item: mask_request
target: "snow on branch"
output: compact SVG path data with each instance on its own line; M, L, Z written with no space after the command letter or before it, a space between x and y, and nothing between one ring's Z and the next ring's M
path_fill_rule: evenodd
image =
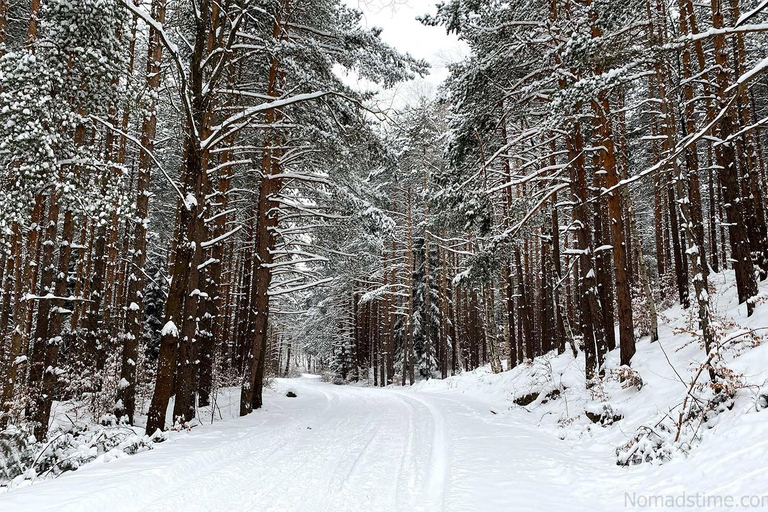
M225 139L231 134L233 126L239 123L246 122L256 114L302 102L318 99L334 93L324 91L310 93L298 94L290 97L272 101L265 102L258 105L246 108L239 113L229 117L220 124L212 129L210 136L201 143L202 149L210 149L214 147L221 141Z
M711 130L728 112L735 102L737 97L735 94L713 119L703 128L700 131L683 142L667 157L661 160L652 166L631 177L621 180L615 185L604 190L599 196L605 196L622 187L630 184L654 173L675 159L689 147L699 140L705 137ZM594 202L597 198L591 198L587 202Z
M154 155L154 153L141 144L141 142L128 134L119 129L110 123L95 116L91 115L91 119L98 122L113 131L124 137L138 146L139 148L147 153L169 183L177 193L181 199L181 203L187 206L185 198L179 187L160 163Z
M738 27L749 20L756 15L763 11L768 5L768 0L763 0L759 5L750 11L742 14L735 24L735 27Z
M202 248L206 248L217 244L227 239L235 234L241 230L243 226L239 225L228 232L223 234L217 238L207 241L203 242L200 244Z
M160 40L171 56L178 71L181 89L181 96L184 103L185 115L188 123L196 137L199 136L198 128L195 122L193 109L188 94L188 83L186 73L186 68L182 61L178 46L170 39L163 26L159 23L146 11L138 6L131 0L120 0L124 7L146 23L158 34Z
M71 296L57 296L51 293L45 295L41 295L27 294L23 296L22 300L30 301L35 300L68 301L92 302L92 300L83 297Z
M273 297L296 292L311 288L331 282L335 280L335 277L329 277L321 280L297 286L293 287L282 288L272 291L268 291L268 296Z
M762 32L768 31L768 24L761 24L757 25L746 25L733 27L715 28L711 28L707 31L686 35L679 38L679 42L692 41L697 41L721 35L725 36L728 35L749 33Z

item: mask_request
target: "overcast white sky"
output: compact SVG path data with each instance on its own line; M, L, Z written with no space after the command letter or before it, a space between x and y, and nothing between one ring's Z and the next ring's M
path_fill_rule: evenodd
M347 4L363 11L365 15L363 22L367 27L377 26L383 28L382 39L402 52L407 52L417 58L423 59L431 64L430 74L425 79L399 86L395 92L381 92L382 103L403 106L423 94L433 95L437 86L447 75L446 64L459 60L467 52L466 47L454 35L448 36L443 27L428 27L421 24L415 17L428 13L434 13L437 0L344 0Z

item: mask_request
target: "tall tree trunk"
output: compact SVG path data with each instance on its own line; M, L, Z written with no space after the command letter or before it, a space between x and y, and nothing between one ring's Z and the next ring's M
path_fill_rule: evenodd
M24 361L21 357L23 353L23 348L28 342L29 329L27 320L28 312L35 307L30 300L24 300L23 296L34 292L41 245L38 240L42 238L40 228L41 220L45 214L45 199L43 195L37 194L31 217L34 225L28 231L27 240L29 249L24 264L23 275L14 290L13 329L11 333L7 359L8 363L3 373L2 400L2 418L0 418L0 425L5 426L9 419L9 414L13 405L13 397L19 369Z
M496 325L494 321L494 317L493 282L483 284L482 288L484 319L483 318L484 330L484 337L486 345L488 348L488 355L490 362L491 369L493 373L500 373L502 370L501 362L498 355L496 345ZM490 285L491 291L488 290Z
M414 282L413 278L414 266L413 247L412 224L412 189L409 185L407 192L407 232L406 236L407 248L406 246L407 253L406 257L407 267L406 271L408 296L407 301L407 326L404 335L403 368L403 372L402 385L405 385L406 369L410 385L413 385L415 380L415 359L413 342L414 332L414 326L413 319L414 311L413 294Z
M173 413L175 420L187 421L194 417L195 408L197 340L196 336L197 324L195 319L198 308L200 264L205 227L201 212L205 201L204 189L208 163L208 152L202 146L201 140L206 138L210 129L209 124L208 93L204 92L204 56L208 35L206 20L209 16L211 6L209 0L200 0L200 5L195 7L203 14L195 20L195 38L190 59L191 116L196 128L190 125L186 127L184 164L181 174L183 178L183 200L179 202L175 246L170 275L171 283L166 304L165 323L162 334L155 389L149 411L146 431L150 435L157 429L165 429L166 410L173 390L176 394ZM173 377L178 362L178 379L174 386Z
M688 183L688 200L680 202L683 224L691 245L686 251L689 256L694 275L693 280L699 322L707 355L714 346L714 331L711 324L708 288L708 273L700 192L698 154L696 146L686 149L686 158L687 176L679 171L678 184L681 189L684 181ZM684 112L685 135L695 133L695 114L693 102L694 94L692 79L691 58L689 45L685 44L682 55L683 77L685 79L684 94L686 105ZM680 29L683 34L688 34L688 25L684 12L683 0L679 0L680 16ZM665 98L661 105L664 112L670 110ZM710 378L714 380L714 371L710 368ZM675 134L670 133L670 138Z
M635 353L634 325L632 311L630 282L624 221L624 208L620 191L615 190L609 194L607 199L612 246L613 261L615 270L620 342L620 364L629 366ZM601 160L602 168L606 173L604 177L606 187L609 189L618 185L619 179L617 168L610 116L610 106L607 98L603 97L599 101L595 108L599 121L601 145L604 149L601 154ZM612 308L612 304L608 304L603 307ZM607 325L607 329L613 329L613 325Z
M733 112L730 108L730 97L728 91L732 81L728 73L729 63L726 51L725 36L720 33L713 36L715 61L717 65L716 77L717 89L717 108L729 110L717 122L717 135L723 142L719 147L718 164L723 190L724 207L726 211L731 248L731 256L736 275L739 303L747 303L747 316L751 316L754 310L753 298L758 291L752 263L748 236L744 220L746 218L738 180L736 156L734 144L729 138L736 132ZM713 29L724 29L723 9L722 0L711 0Z
M68 312L59 304L63 304L62 299L55 299L56 306L51 312L51 316L48 327L44 359L44 373L42 379L42 390L36 397L36 404L34 408L33 422L35 423L35 437L41 441L47 433L51 410L58 380L57 363L59 349L62 339L62 328L64 316ZM57 297L64 297L66 293L72 244L75 226L73 213L69 209L64 215L59 253L58 269L53 294Z
M40 409L42 405L41 386L45 368L44 364L49 331L49 326L53 301L44 297L55 294L54 285L54 250L56 242L60 209L59 197L55 191L51 191L44 229L44 238L41 263L42 267L40 278L38 305L36 315L36 323L32 348L32 357L27 385L34 393L29 415L36 420L40 420ZM40 425L35 427L35 433L41 441L43 437L38 436Z
M587 385L593 379L599 366L598 357L598 346L605 343L604 332L601 325L602 315L600 310L595 273L592 263L592 255L594 250L591 237L591 225L586 178L583 137L578 126L572 126L566 139L569 161L572 162L570 186L575 203L572 212L572 217L576 225L579 260L579 286L581 329L586 360L586 369Z
M117 417L127 416L129 424L133 424L135 412L136 372L139 341L142 331L145 305L144 294L146 283L145 270L147 258L147 226L149 214L150 177L152 162L151 158L157 128L156 95L160 85L160 68L163 50L159 40L160 35L154 28L150 27L147 61L146 78L150 101L142 121L141 139L136 186L136 219L133 236L133 252L131 258L131 271L129 275L128 298L128 308L126 320L126 332L122 355L121 382L118 388L118 405L115 413ZM166 0L153 0L151 16L160 25L165 24Z

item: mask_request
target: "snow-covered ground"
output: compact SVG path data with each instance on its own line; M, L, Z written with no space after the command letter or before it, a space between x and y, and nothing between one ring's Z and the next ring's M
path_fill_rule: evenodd
M107 462L96 462L48 481L0 494L0 511L15 511L303 511L562 511L673 510L677 504L695 510L727 510L726 500L734 500L736 509L768 507L768 416L759 402L768 380L768 345L747 336L728 343L726 365L741 374L743 383L731 407L702 425L692 446L674 446L669 462L624 467L616 464L616 448L626 443L641 425L652 427L684 399L693 370L705 358L701 347L679 332L689 322L680 307L666 311L659 344L641 339L633 365L644 381L642 388L624 388L614 378L590 393L584 387L583 360L564 353L493 376L486 368L444 380L424 381L409 389L331 385L311 376L277 381L265 397L265 407L245 418L233 418L178 433L149 451ZM731 322L730 330L768 327L768 305L761 303L751 319L735 303L733 285L727 277L717 276L718 291L713 297L720 322ZM609 426L594 424L583 414L607 404L624 418ZM534 391L540 395L524 408L512 400ZM608 368L616 366L616 354L610 354ZM291 389L297 398L284 396Z

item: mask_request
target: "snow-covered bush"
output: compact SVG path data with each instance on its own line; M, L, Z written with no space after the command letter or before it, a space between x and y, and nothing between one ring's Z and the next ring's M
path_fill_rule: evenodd
M671 446L670 439L674 434L664 423L660 423L656 429L645 426L641 426L632 438L623 445L616 449L617 464L622 466L635 465L643 463L662 463L671 459L673 452Z
M74 471L87 463L100 459L105 462L127 455L131 455L151 449L155 440L145 435L139 435L131 427L110 425L105 427L92 424L75 422L66 429L54 434L49 442L35 442L29 432L12 426L0 433L0 485L6 484L15 479L20 479L55 476L67 471Z
M639 373L631 367L624 365L617 368L611 369L611 375L619 382L620 382L623 389L628 389L634 386L638 391L642 389L643 385L643 380Z
M651 333L651 321L648 303L646 296L640 283L632 285L632 316L634 323L634 327L636 335L638 338L650 335Z
M623 418L623 414L619 413L610 403L596 403L592 404L588 404L585 410L585 415L593 422L603 426L607 426L619 421Z
M617 465L632 465L644 463L664 463L676 453L687 455L692 447L701 440L702 428L716 425L716 418L721 414L733 408L736 394L745 387L743 376L725 366L721 358L714 351L706 360L691 369L694 373L683 401L661 417L654 427L641 426L629 441L616 449ZM701 381L711 368L714 381Z
M19 428L14 425L9 425L6 429L0 432L0 483L11 480L25 472L27 468L31 467L35 457L35 443L34 436L29 432L23 428Z
M653 290L656 303L656 307L658 311L664 311L673 307L677 303L678 297L674 274L669 272L659 278Z
M58 434L47 444L42 447L41 451L37 454L34 469L37 474L42 476L48 474L57 475L64 472L76 470L84 464L94 461L99 457L105 456L105 462L127 454L133 454L151 449L153 441L147 436L139 436L132 428L117 426L99 427L91 425L73 425L70 430Z
M59 378L64 387L62 399L67 400L68 405L75 410L81 420L103 423L103 419L114 412L116 395L119 384L119 354L110 354L107 358L103 370L98 372L86 367L82 360L75 358L63 367L63 371Z

